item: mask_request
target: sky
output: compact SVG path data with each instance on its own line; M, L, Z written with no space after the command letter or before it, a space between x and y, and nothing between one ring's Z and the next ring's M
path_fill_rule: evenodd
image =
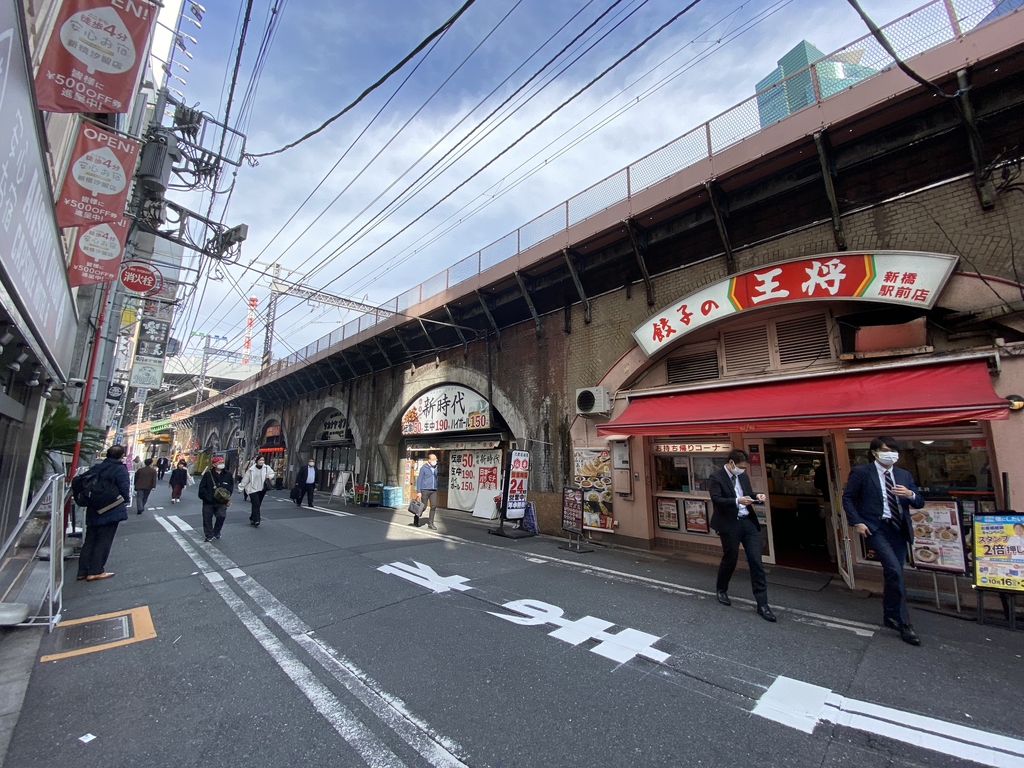
M207 262L196 290L180 307L173 335L186 339L193 330L225 337L222 348L241 350L248 295L260 301L252 347L262 350L269 264L279 263L292 280L343 297L380 305L494 242L581 191L750 96L778 59L804 38L829 53L868 33L846 0L703 0L529 134L521 137L686 6L674 0L477 0L454 26L352 110L317 135L280 154L225 169L212 204L213 216L231 226L246 222L249 234L235 263ZM246 151L253 154L275 151L321 125L402 59L461 6L463 0L254 0L229 123L246 136ZM188 103L223 121L246 0L203 0L201 27L182 21L191 60L178 53L174 84ZM273 356L282 357L332 332L360 314L285 297L279 301ZM880 26L924 4L920 0L860 0L865 9ZM588 32L483 127L476 128L507 97L606 11ZM179 193L174 199L205 215L211 203L209 195ZM454 151L409 194L399 195L450 150ZM270 19L274 35L257 64Z

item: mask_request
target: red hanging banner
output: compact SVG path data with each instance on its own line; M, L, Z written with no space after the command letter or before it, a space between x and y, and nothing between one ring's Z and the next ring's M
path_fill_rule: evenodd
M61 227L85 226L92 223L117 221L122 218L129 189L129 181L134 171L140 149L140 143L87 123L80 125L56 206L57 223Z
M69 282L72 287L87 284L111 281L117 279L128 230L128 220L123 218L117 222L97 224L79 229L73 251L69 272Z
M64 0L35 79L35 87L39 108L50 112L69 113L81 112L124 113L128 111L140 67L144 60L156 8L144 0Z

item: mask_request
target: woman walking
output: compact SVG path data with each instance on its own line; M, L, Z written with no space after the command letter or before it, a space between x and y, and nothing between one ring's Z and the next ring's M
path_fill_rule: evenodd
M275 477L274 471L266 465L262 456L258 456L255 462L246 472L239 485L239 489L246 493L251 504L250 524L255 527L259 527L261 520L261 506L268 485Z
M177 467L170 474L169 484L172 490L171 503L176 504L180 503L180 497L183 489L187 484L188 480L187 465L184 459L178 461Z

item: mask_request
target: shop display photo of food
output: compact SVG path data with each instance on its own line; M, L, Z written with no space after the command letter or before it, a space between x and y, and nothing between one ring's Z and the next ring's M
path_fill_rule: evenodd
M599 514L611 517L613 497L610 452L606 450L576 448L574 452L574 466L575 470L574 485L582 490L585 514Z

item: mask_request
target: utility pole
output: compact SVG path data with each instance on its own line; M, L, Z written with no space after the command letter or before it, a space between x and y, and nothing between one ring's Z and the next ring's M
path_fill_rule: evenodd
M272 362L272 352L274 328L276 317L278 294L272 291L270 297L267 310L266 329L261 369L265 370ZM281 268L279 263L275 263L272 267L273 278L275 283L279 279Z

